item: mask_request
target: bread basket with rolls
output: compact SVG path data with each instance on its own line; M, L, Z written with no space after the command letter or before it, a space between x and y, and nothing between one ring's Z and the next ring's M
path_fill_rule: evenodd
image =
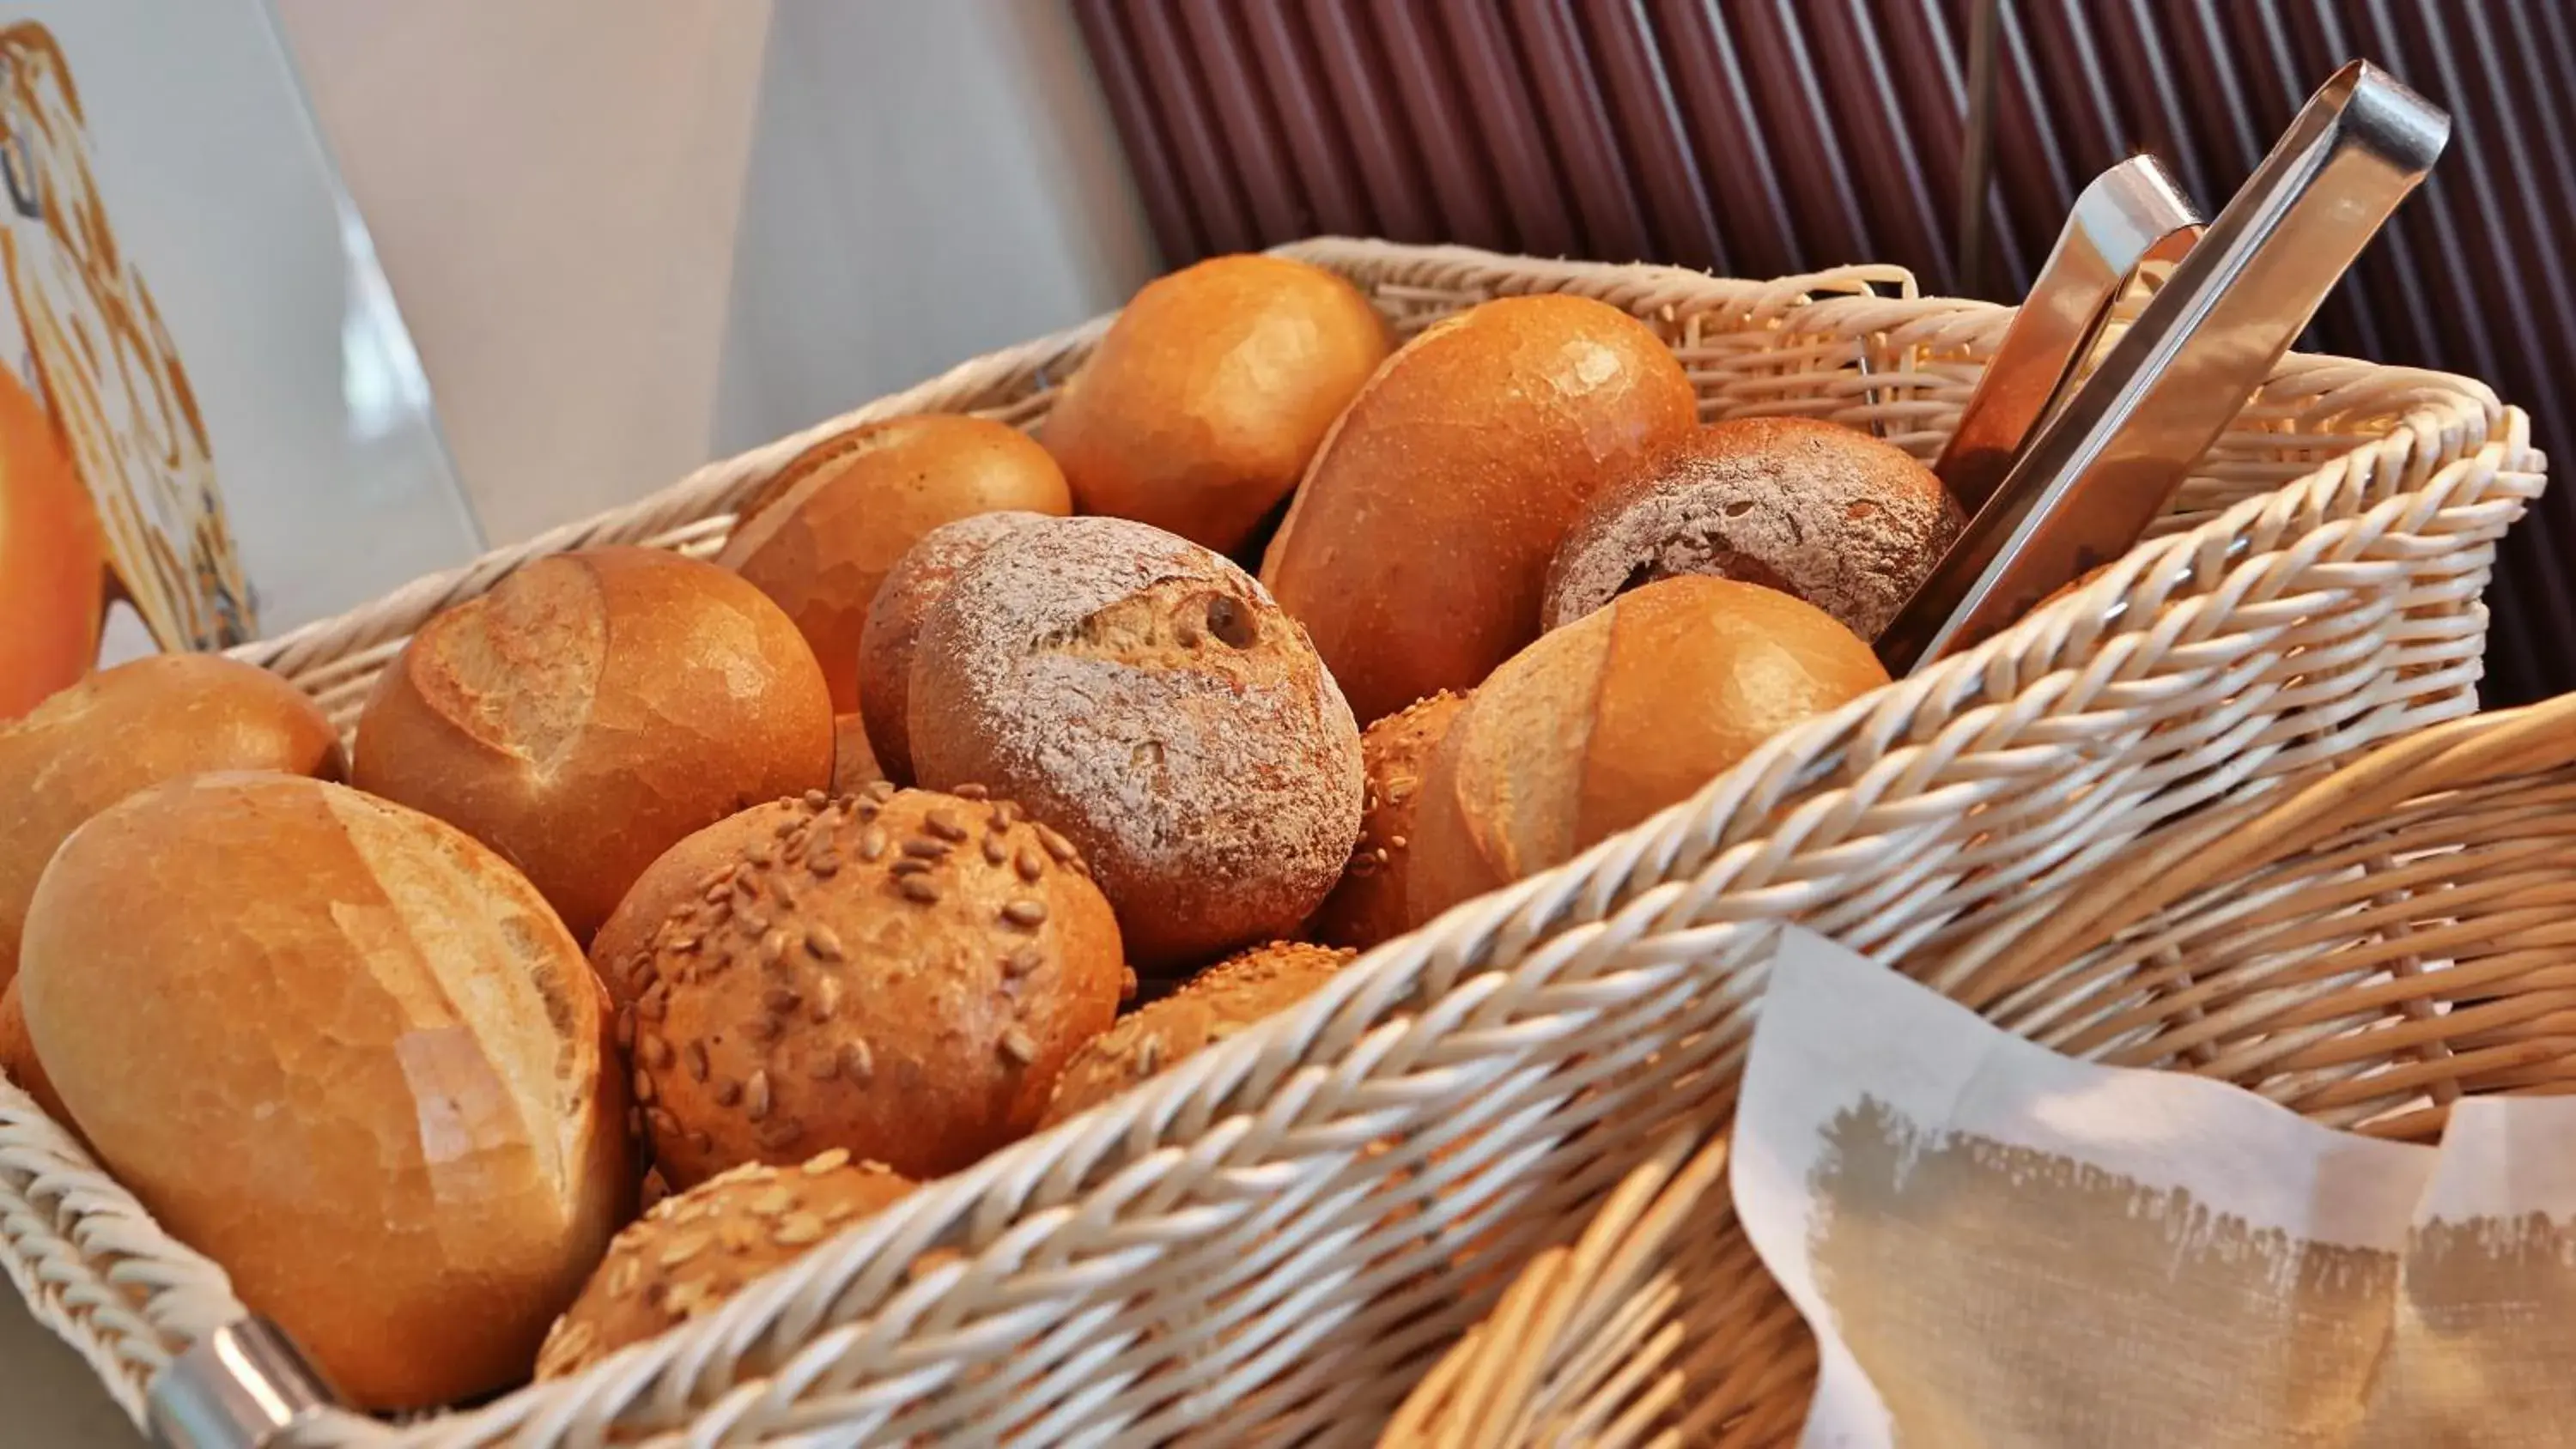
M357 1446L728 1441L1366 1441L1537 1250L1572 1240L1673 1114L1720 1116L1735 1086L1766 923L1788 918L1890 951L1993 927L2219 801L2258 801L2379 742L2473 709L2495 545L2543 486L2526 419L2474 381L2344 359L2288 356L2191 473L2147 541L1995 637L1891 684L1863 635L1957 520L1922 480L2011 315L1872 265L1768 282L1327 238L1147 289L1155 336L1111 318L986 357L603 514L234 655L297 697L232 707L303 719L276 740L162 772L55 704L47 759L95 741L95 789L50 785L33 882L0 1066L0 1262L127 1407L162 1427L260 1421L199 1442Z

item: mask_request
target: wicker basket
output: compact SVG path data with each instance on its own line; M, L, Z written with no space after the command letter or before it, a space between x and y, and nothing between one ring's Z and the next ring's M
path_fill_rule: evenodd
M2287 797L2219 806L2156 831L2099 871L1907 960L1905 965L2014 1030L2065 1052L2113 1064L2185 1071L2233 1082L2326 1124L2375 1136L2430 1142L2463 1095L2576 1093L2576 694L2535 706L2437 726L2379 749ZM1683 1133L1630 1175L1574 1248L1536 1257L1495 1308L1419 1385L1380 1442L1392 1449L1572 1444L1757 1445L1794 1440L1812 1394L1816 1347L1802 1320L1753 1255L1720 1179L1725 1135Z
M2154 541L1991 643L1781 736L1695 798L1568 865L1466 905L1348 969L1315 997L1118 1099L921 1191L701 1320L568 1379L403 1427L332 1412L306 1422L292 1442L337 1445L585 1444L679 1433L695 1444L829 1430L828 1443L923 1435L1053 1442L1364 1440L1534 1250L1569 1238L1672 1120L1716 1120L1732 1100L1766 920L1796 916L1864 951L1917 951L2084 877L2157 822L2336 763L2370 743L2472 709L2494 543L2543 486L2525 419L2470 381L2331 358L2291 357L2200 467ZM1405 331L1496 294L1577 291L1631 310L1672 343L1712 416L1799 411L1873 429L1926 458L1936 450L2008 315L1987 305L1915 297L1903 272L1866 267L1770 283L1329 239L1286 249L1354 278ZM20 1094L0 1087L0 1261L130 1405L168 1355L239 1312L219 1271L168 1237ZM857 422L934 409L1034 420L1101 323L980 360L800 436L708 468L650 500L400 590L374 606L242 652L308 688L344 723L410 630L540 553L613 540L712 551L737 504L807 446Z

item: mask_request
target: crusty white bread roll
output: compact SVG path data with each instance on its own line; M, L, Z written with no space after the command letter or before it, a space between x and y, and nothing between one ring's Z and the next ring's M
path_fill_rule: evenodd
M1123 308L1082 368L1066 384L1041 427L1041 440L1061 465L1083 512L1139 520L1223 553L1234 553L1296 485L1334 421L1386 356L1392 344L1384 320L1346 279L1303 262L1261 254L1211 258L1149 283Z
M1247 574L1220 556L1178 537L1128 520L1082 517L1025 529L991 544L933 605L922 627L910 687L912 762L924 786L980 782L1073 839L1116 909L1131 963L1166 975L1250 942L1292 934L1338 879L1357 834L1363 793L1359 736L1346 703L1303 633Z
M1169 995L1138 1008L1076 1052L1059 1079L1042 1125L1053 1125L1107 1099L1312 993L1357 953L1300 942L1273 942L1235 955L1198 973Z
M1045 515L1018 510L975 515L940 527L923 536L888 573L868 613L859 651L860 711L876 761L884 777L900 785L914 784L909 733L910 672L922 619L960 571L998 539L1046 519Z
M964 517L1003 509L1062 516L1072 511L1072 496L1054 458L1028 435L1004 423L965 415L931 414L871 423L818 443L788 465L746 508L716 561L735 571L779 604L806 639L822 668L836 712L847 714L858 708L857 658L865 618L884 577L915 542L935 528Z
M662 1175L682 1190L745 1160L787 1165L836 1146L919 1179L956 1171L1028 1132L1043 1110L1065 1059L1114 1019L1125 974L1114 915L1069 845L1003 800L879 786L798 821L786 834L754 843L686 910L658 930L631 1007L634 1081Z
M880 1163L855 1161L845 1149L831 1149L797 1165L743 1164L677 1196L664 1198L619 1234L579 1298L556 1324L545 1341L536 1370L540 1381L570 1376L623 1348L716 1310L756 1279L798 1259L827 1237L901 1199L916 1185Z
M1963 524L1961 510L1930 470L1893 445L1855 430L1806 418L1756 418L1725 421L1691 433L1647 460L1592 501L1561 544L1550 567L1544 622L1550 629L1590 613L1630 587L1684 574L1705 574L1778 589L1815 604L1864 639L1874 639L1935 565Z
M25 717L0 726L0 986L13 977L27 904L46 861L79 824L131 793L165 780L208 771L265 769L339 779L346 769L336 733L316 704L277 674L212 654L149 656L97 673L53 695Z
M1418 925L1451 906L1555 864L1691 795L1776 733L1888 682L1871 648L1822 611L1775 589L1687 574L1620 595L1610 606L1545 635L1491 675L1457 716L1431 757L1418 797L1406 883L1409 917Z
M1548 561L1585 502L1640 459L1685 433L1695 422L1695 395L1679 364L1654 333L1626 313L1587 298L1554 295L1497 299L1429 327L1390 358L1351 404L1319 452L1265 557L1260 575L1285 610L1303 625L1363 724L1441 689L1468 690L1538 633Z
M348 1395L376 1410L444 1404L524 1379L550 1322L575 1295L629 1209L635 1191L602 989L541 896L500 857L444 823L341 786L277 774L211 774L175 781L131 797L80 827L46 870L29 912L19 990L31 1038L59 1095L104 1162L172 1234L223 1266L244 1303L279 1322Z
M1367 949L1403 933L1409 925L1405 887L1419 784L1430 756L1466 702L1462 696L1442 690L1372 724L1361 735L1367 791L1360 835L1341 879L1304 929L1306 937L1332 946Z
M490 592L432 618L386 671L359 722L353 784L455 824L509 858L539 887L578 939L587 941L648 865L687 834L755 803L826 786L833 764L833 719L828 692L811 651L777 605L731 572L666 552L616 546L545 557L517 570Z
M34 1050L26 1025L16 981L0 989L0 1072L5 1072L11 1081L29 1094L56 1124L74 1132L78 1130Z

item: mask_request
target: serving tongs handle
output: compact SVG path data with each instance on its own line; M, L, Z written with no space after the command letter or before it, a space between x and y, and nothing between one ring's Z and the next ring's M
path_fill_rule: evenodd
M2262 383L2370 238L2420 181L2448 140L2449 117L2371 64L2346 65L2303 107L2275 147L2182 260L2092 376L2038 427L1948 551L1877 641L1881 661L1898 676L1989 637L2095 565L2115 559L2143 536L2198 460Z

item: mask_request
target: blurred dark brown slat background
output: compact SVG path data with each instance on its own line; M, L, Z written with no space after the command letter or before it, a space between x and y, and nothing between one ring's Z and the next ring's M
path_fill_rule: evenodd
M2576 15L2528 0L2021 0L1999 8L1991 181L1979 256L1957 256L1973 0L1074 0L1167 264L1328 232L1620 261L1655 260L1756 277L1869 259L1911 267L1927 291L2017 300L2082 181L2135 148L2156 151L2207 209L2224 203L2308 94L2346 59L2372 58L2454 113L2456 132L2443 162L2318 317L2305 347L2472 374L2533 411L2542 445L2561 457L2568 423L2556 385L2576 361ZM2576 688L2576 501L2562 484L2508 540L2495 587L2486 697L2499 706Z

